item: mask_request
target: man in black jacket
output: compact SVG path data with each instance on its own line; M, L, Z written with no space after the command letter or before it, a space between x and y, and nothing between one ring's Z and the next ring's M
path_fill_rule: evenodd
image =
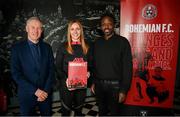
M115 34L114 29L114 18L111 14L106 14L101 17L101 30L102 30L104 34L102 38L100 38L95 41L94 50L94 81L93 85L91 87L92 92L96 94L96 96L99 108L99 115L102 116L107 115L111 115L116 116L120 114L119 111L118 103L120 103L124 102L125 98L130 86L132 77L132 59L131 48L129 43L127 39L121 36Z

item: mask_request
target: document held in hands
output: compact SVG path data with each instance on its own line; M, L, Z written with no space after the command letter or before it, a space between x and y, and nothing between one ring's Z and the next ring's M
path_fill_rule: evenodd
M69 90L82 89L87 87L87 62L86 62L81 58L77 58L72 61L68 63L68 88Z

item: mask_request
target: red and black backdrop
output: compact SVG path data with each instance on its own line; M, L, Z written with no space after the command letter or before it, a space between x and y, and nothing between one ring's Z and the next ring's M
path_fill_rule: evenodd
M120 23L120 33L128 39L131 45L133 60L133 78L131 87L126 99L125 104L135 106L142 106L164 108L173 108L174 94L175 84L177 72L178 54L179 34L179 28L180 18L177 11L180 11L179 4L180 2L177 0L142 0L120 0L121 8Z

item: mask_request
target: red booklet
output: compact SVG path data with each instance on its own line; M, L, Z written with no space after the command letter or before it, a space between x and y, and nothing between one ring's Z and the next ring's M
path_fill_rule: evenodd
M79 58L77 58L73 61L68 63L68 89L71 90L86 88L87 86L87 62L84 62L83 59Z

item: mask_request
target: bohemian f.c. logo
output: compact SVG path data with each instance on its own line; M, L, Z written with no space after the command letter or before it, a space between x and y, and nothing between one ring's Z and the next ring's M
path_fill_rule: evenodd
M157 16L157 8L153 5L151 4L147 4L142 10L142 17L148 20L153 19Z

